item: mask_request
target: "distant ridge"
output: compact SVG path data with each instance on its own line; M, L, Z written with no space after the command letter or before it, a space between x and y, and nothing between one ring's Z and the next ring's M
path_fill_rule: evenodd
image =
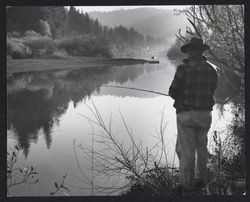
M111 27L122 25L128 27L133 27L139 32L145 35L145 36L150 35L156 37L172 37L178 32L179 28L185 29L186 25L188 25L187 18L183 15L174 15L174 10L169 10L153 8L148 8L143 8L125 10L123 9L114 11L104 12L99 12L95 11L93 12L89 12L90 16L95 19L96 18L104 25Z

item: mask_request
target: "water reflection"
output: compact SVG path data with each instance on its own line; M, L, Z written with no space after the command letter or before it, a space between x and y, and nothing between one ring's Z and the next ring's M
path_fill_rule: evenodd
M60 177L68 173L67 180L71 185L79 187L87 187L79 179L81 176L76 161L72 143L76 139L79 144L90 145L93 131L88 121L77 114L82 114L88 117L93 118L85 104L91 106L92 99L107 124L112 113L112 125L115 136L129 147L130 143L128 138L125 132L118 112L121 111L136 140L143 141L144 146L150 148L157 143L158 139L155 137L160 123L162 110L166 107L164 115L167 126L165 140L170 163L174 154L174 148L176 137L175 109L172 106L174 101L169 97L161 96L149 93L113 88L106 88L102 85L119 85L158 91L163 93L167 93L175 72L175 68L168 60L158 65L137 65L71 70L61 70L42 72L31 72L14 74L8 78L7 84L8 92L8 145L11 149L17 142L24 151L24 155L20 155L19 162L20 166L33 165L39 168L39 183L31 186L27 185L16 187L12 190L15 196L47 196L54 188L54 182L59 180ZM80 162L82 170L86 176L91 177L90 165L86 158L82 157ZM81 189L80 190L72 189L72 195L90 195L90 191ZM101 176L95 179L95 185L100 186L107 182L107 179ZM217 124L218 116L213 116L215 126ZM114 184L110 180L110 184L106 183L107 187ZM102 149L102 147L95 144L95 148ZM95 132L99 132L99 128L94 128ZM83 154L78 151L79 157Z
M13 132L14 137L16 138L19 145L23 150L25 157L28 156L31 143L37 143L39 134L43 134L46 142L47 150L51 147L52 141L52 137L51 133L55 124L60 125L60 118L66 111L68 107L68 104L71 100L74 104L74 109L83 100L89 98L92 93L99 93L102 85L114 82L115 83L123 84L126 82L132 82L145 72L149 73L162 68L165 66L141 65L133 65L133 66L94 68L71 70L59 70L43 72L37 72L17 73L8 78L7 85L7 126L8 130ZM112 91L121 96L125 96L126 91L121 91L119 92L114 90ZM103 94L107 94L107 91L103 90ZM145 97L145 93L141 95ZM140 96L138 92L136 95ZM8 134L11 135L10 131Z

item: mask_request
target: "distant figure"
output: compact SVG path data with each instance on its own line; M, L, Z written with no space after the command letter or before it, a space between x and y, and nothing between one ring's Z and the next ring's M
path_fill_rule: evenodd
M153 59L153 60L157 58L156 56L152 56L151 59Z
M177 132L178 130L176 146L176 152L179 159L180 173L180 182L183 189L187 191L205 187L207 182L207 161L208 157L207 144L207 136L211 123L212 118L211 116L211 112L215 103L214 96L218 81L219 73L218 69L209 64L205 56L203 56L205 50L210 48L208 45L204 44L202 39L200 38L193 37L188 44L181 47L181 52L188 54L188 58L184 59L182 64L178 66L173 80L169 90L169 95L175 100L174 105L176 109L177 119ZM197 175L195 180L195 152L197 155Z

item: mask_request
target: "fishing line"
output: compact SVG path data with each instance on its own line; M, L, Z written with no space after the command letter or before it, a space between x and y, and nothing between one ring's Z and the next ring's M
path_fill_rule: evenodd
M143 89L130 87L115 86L111 85L106 85L101 87L105 87L114 88L129 89L131 90L140 91L147 92L161 95L166 96L170 96L170 95L163 93L150 90Z

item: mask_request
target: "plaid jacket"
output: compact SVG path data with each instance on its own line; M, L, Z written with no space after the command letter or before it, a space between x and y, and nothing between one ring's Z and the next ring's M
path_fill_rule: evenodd
M189 58L183 60L184 64L179 65L175 74L174 79L169 89L169 94L175 101L174 106L176 109L176 113L179 113L183 111L189 111L193 110L204 111L211 111L215 102L214 97L213 98L218 81L219 73L219 69L213 66L206 62L205 56L197 58Z

